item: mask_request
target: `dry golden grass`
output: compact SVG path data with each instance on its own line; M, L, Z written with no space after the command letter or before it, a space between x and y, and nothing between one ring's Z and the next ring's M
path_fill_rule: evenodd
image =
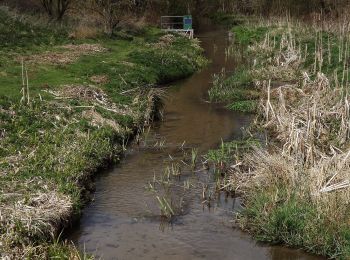
M91 25L79 24L79 25L75 27L71 33L69 35L70 38L77 39L93 39L98 37L101 35L101 31L96 27Z
M30 246L32 238L41 239L48 237L55 237L57 231L64 222L68 220L72 213L72 203L69 197L59 193L52 187L50 187L46 184L44 188L46 191L41 190L36 193L31 189L37 185L41 185L41 180L38 178L25 183L5 183L6 187L2 187L2 199L0 203L0 225L7 228L0 231L0 248L1 256L10 259L18 259L22 257L27 257L31 255L35 248ZM26 236L21 236L21 234L26 234ZM25 243L29 246L24 246Z
M349 26L343 21L337 24L335 22L316 24L310 27L284 20L264 21L259 25L267 26L268 30L264 40L249 47L250 52L256 60L253 67L250 71L255 87L261 91L262 95L257 123L269 132L269 139L276 145L257 149L243 157L239 166L232 169L228 189L241 191L247 202L247 215L243 216L242 225L256 234L263 240L286 243L293 246L300 246L314 252L336 257L347 257L348 243L347 233L349 229L348 207L350 199L350 104L348 74L349 42ZM302 45L303 40L308 46ZM327 34L330 30L334 34ZM275 37L280 37L277 42ZM308 52L308 47L313 50ZM305 228L298 229L301 225Z
M73 63L77 61L81 56L85 55L89 55L107 52L108 50L99 44L90 44L84 43L86 44L76 44L78 45L70 44L56 47L56 49L63 49L59 51L47 51L43 53L39 54L35 54L26 56L21 56L17 57L17 61L20 62L24 61L30 64L40 64L61 65L65 65Z

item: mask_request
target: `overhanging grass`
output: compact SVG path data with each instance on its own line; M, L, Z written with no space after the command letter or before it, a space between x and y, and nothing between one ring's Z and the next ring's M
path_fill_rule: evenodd
M216 75L214 80L213 87L209 91L209 96L211 101L228 103L227 108L234 111L251 113L255 112L257 107L257 103L260 97L259 93L252 85L253 80L247 68L242 64L234 73L226 78L226 74Z
M226 106L229 109L233 111L235 111L247 113L252 113L256 112L256 110L258 106L257 101L253 100L245 100L241 101L237 101L230 104Z
M297 248L301 247L307 249L309 252L329 256L333 258L347 259L350 257L349 250L350 246L349 239L350 229L345 220L339 220L344 222L334 225L327 215L320 214L305 198L301 198L294 194L290 195L286 193L283 185L279 187L273 186L268 189L258 187L256 191L250 193L245 200L245 208L241 214L240 218L240 222L247 230L253 234L258 241L267 242L274 244L285 244Z

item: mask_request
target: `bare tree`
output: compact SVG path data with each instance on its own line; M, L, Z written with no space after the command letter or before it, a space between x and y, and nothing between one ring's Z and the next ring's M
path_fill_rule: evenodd
M57 19L60 20L61 20L66 12L69 8L73 1L71 0L56 0L57 2L57 6L56 10L57 14Z
M102 19L104 24L104 30L106 34L111 35L124 16L128 14L131 8L135 3L133 0L90 0L91 9L95 11Z
M67 11L70 7L73 1L74 0L40 0L41 4L46 12L50 18L55 19L59 21L61 21Z

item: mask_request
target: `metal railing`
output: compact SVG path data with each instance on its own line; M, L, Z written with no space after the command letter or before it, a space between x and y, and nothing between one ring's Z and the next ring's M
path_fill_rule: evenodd
M183 16L162 16L161 19L161 29L183 29L184 25Z
M185 35L186 36L192 39L194 36L194 30L192 29L184 29L184 16L162 16L161 19L161 29L165 31L174 32Z

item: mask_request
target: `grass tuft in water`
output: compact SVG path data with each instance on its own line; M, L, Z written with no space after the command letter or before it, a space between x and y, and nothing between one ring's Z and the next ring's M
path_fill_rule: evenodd
M195 170L198 157L198 149L196 148L192 148L191 151L191 166L192 170Z

